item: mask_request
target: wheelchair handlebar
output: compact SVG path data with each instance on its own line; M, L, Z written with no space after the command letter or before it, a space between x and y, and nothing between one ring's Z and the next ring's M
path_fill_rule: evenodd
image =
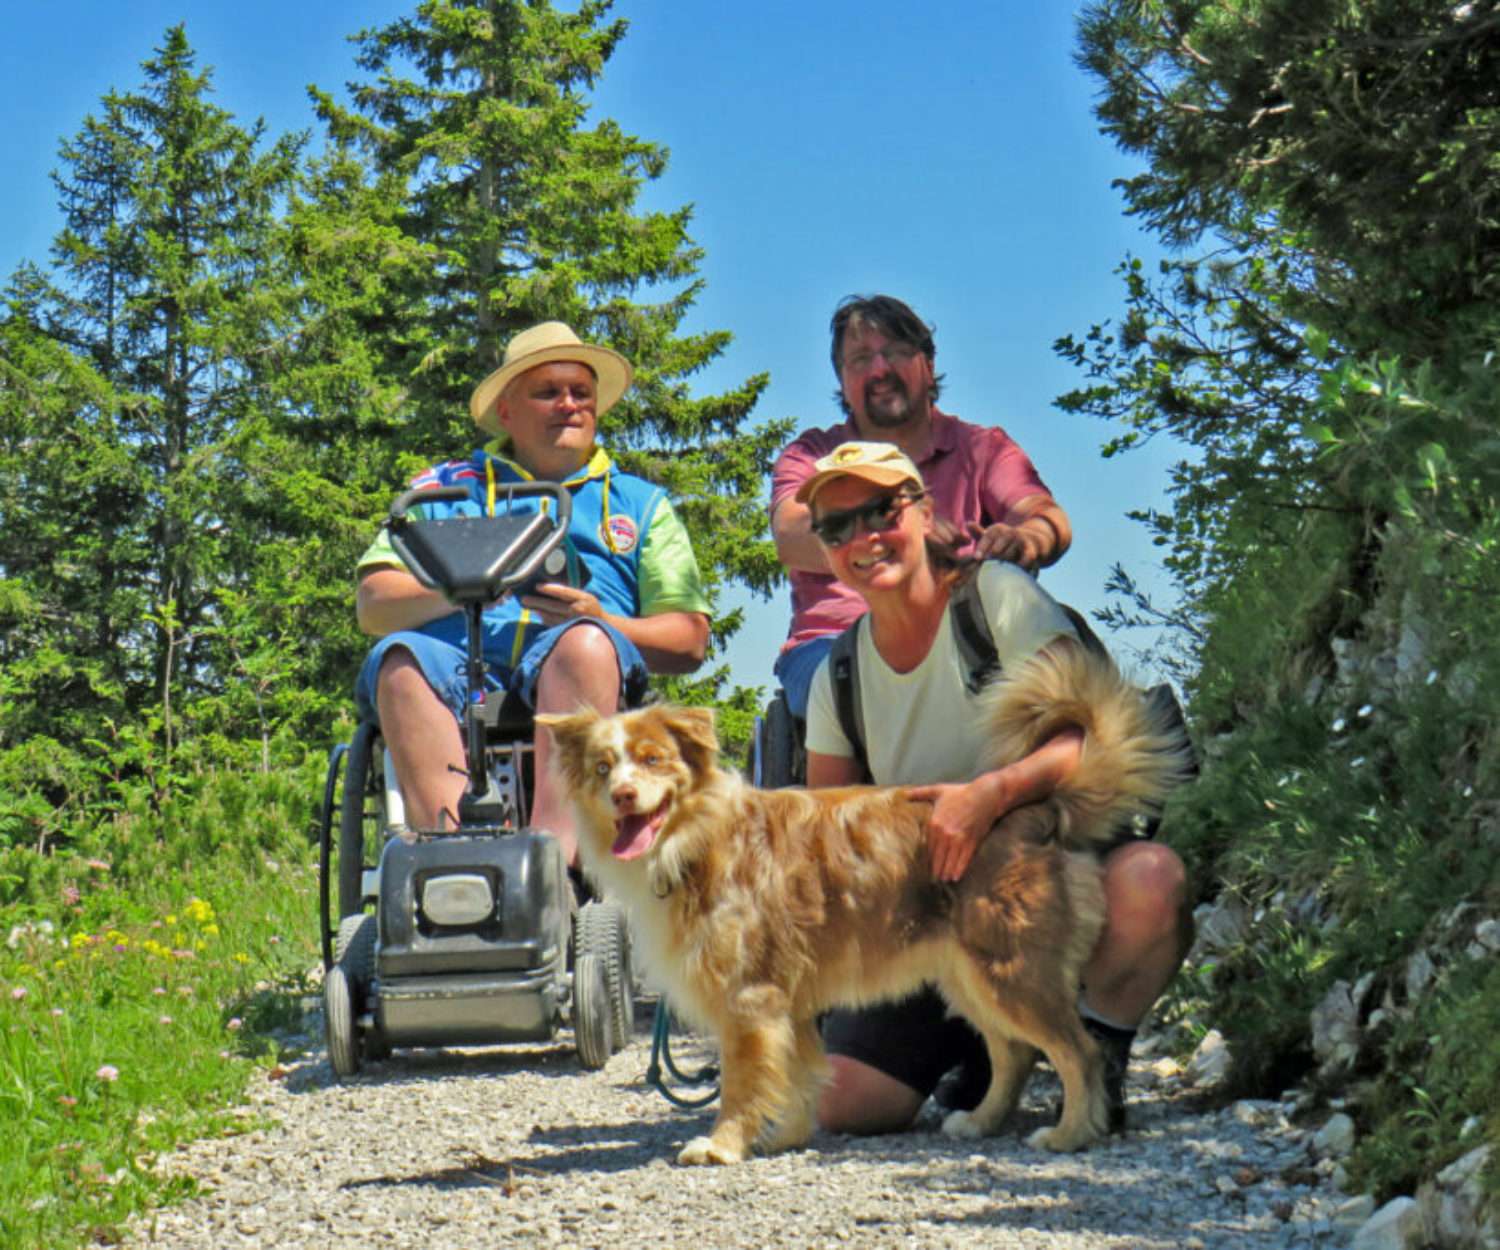
M527 583L540 572L547 557L566 537L571 519L572 495L562 484L545 481L498 484L494 511L490 516L460 517L437 520L408 516L409 509L416 504L467 501L473 498L469 487L461 485L406 490L392 503L386 523L397 553L420 582L458 604L483 601ZM556 504L547 531L539 539L518 534L525 557L514 567L504 567L503 560L478 532L494 521L513 525L518 515L502 509L502 498L506 505L519 498L547 498ZM453 550L449 559L443 550L456 541L464 551ZM424 528L432 537L418 541ZM476 552L472 545L475 540L482 544ZM446 542L436 536L446 530Z
M556 501L558 527L566 532L571 518L572 495L562 484L545 481L499 484L496 489L508 498L549 497ZM405 519L408 510L412 505L424 502L459 502L471 498L470 488L460 485L410 489L401 494L392 504L389 511L389 520L399 522Z

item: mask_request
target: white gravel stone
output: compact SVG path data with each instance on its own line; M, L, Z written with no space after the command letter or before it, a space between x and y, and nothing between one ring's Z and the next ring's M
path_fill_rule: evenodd
M1072 1156L1028 1149L1024 1138L1049 1117L1060 1087L1043 1067L1013 1121L995 1138L959 1143L925 1119L910 1132L864 1139L817 1133L806 1149L719 1169L680 1168L670 1162L685 1141L706 1131L714 1111L679 1112L647 1086L649 1003L642 1004L635 1041L595 1074L580 1069L567 1035L551 1046L399 1052L340 1086L320 1053L290 1066L283 1080L259 1080L249 1110L275 1121L275 1129L187 1145L162 1165L205 1186L198 1198L145 1216L131 1228L134 1243L186 1247L259 1246L581 1247L690 1246L696 1249L781 1246L983 1246L996 1250L1163 1250L1183 1248L1347 1246L1350 1235L1332 1220L1343 1196L1313 1179L1286 1101L1213 1108L1176 1073L1147 1082L1144 1061L1131 1072L1130 1132Z

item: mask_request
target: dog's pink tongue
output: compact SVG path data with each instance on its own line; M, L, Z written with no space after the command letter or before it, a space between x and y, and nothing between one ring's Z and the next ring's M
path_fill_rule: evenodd
M665 804L655 812L644 814L632 814L618 818L616 822L617 837L612 849L613 856L622 860L634 859L650 849L665 817Z

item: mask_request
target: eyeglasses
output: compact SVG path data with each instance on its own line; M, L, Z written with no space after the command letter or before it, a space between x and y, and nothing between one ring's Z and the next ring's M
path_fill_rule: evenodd
M906 344L892 344L877 350L861 350L845 358L841 367L844 373L855 374L863 373L872 367L876 358L881 358L892 368L900 368L918 354L918 349Z
M922 498L925 492L903 493L880 496L854 508L827 513L811 522L811 530L822 543L830 547L839 547L852 540L860 524L869 532L878 533L888 531L896 524L900 514L907 506Z

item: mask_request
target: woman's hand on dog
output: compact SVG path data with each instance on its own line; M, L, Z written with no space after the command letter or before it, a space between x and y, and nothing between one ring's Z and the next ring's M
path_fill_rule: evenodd
M911 800L931 802L933 807L928 819L926 833L934 879L949 882L960 880L980 843L998 818L995 809L998 796L994 792L998 778L998 774L985 774L973 782L962 784L948 783L905 788L904 795Z
M1021 760L968 782L906 787L903 792L908 799L934 803L927 825L927 837L935 880L955 882L963 875L981 841L999 820L1016 807L1044 799L1076 771L1085 739L1081 729L1070 727L1056 734Z

